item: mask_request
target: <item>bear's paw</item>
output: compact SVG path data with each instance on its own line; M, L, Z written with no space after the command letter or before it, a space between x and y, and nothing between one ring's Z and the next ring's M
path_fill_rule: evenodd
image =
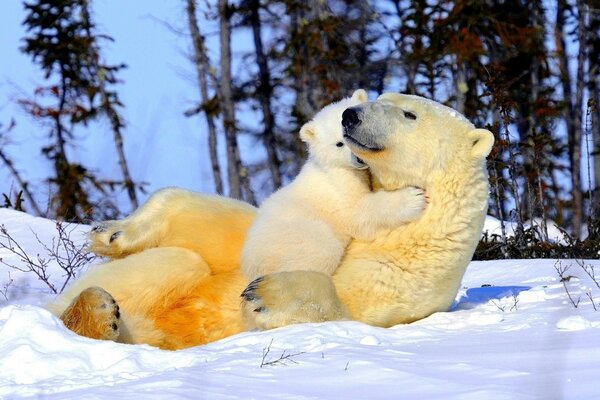
M91 287L81 292L64 312L60 318L67 328L80 335L95 339L115 341L119 337L120 331L120 310L118 305L112 296L102 288L98 287Z

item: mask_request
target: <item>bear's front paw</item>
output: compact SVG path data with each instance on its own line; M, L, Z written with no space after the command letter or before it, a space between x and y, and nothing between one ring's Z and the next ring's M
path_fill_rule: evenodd
M120 313L119 306L111 295L103 289L98 287L91 287L81 292L79 296L75 298L71 304L60 317L67 328L83 336L96 339L109 340L116 340L120 332Z
M339 300L331 279L327 274L309 271L289 271L265 275L252 281L242 293L242 317L247 328L257 328L262 330L271 329L297 323L318 322L348 319L348 313Z

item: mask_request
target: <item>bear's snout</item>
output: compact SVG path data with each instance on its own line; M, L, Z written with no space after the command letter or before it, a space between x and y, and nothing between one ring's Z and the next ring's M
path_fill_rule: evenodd
M345 110L342 115L342 125L345 129L347 131L351 130L361 124L361 120L359 116L359 113L356 107L352 107Z

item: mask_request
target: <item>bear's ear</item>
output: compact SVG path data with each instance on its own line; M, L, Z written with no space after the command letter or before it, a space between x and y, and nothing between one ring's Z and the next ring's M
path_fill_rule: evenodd
M314 139L315 135L315 129L314 125L312 121L303 125L300 130L300 137L303 142L308 143L309 143Z
M377 99L378 101L382 100L383 101L387 101L392 103L397 104L401 101L402 98L406 97L406 95L402 95L398 93L387 92L380 95Z
M471 151L471 155L475 158L484 158L488 156L492 149L494 142L494 137L492 133L488 130L484 129L474 129L468 132L468 136L471 141L472 150Z
M367 92L363 89L358 89L354 91L351 98L354 100L361 102L367 102L368 100L368 96Z

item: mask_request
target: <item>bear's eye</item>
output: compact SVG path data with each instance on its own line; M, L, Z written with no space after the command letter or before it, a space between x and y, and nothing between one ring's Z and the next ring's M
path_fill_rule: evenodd
M337 142L336 145L338 147L343 147L344 145L344 143L342 142Z
M404 114L405 118L413 120L416 120L417 118L417 116L413 113L408 111L404 111Z

